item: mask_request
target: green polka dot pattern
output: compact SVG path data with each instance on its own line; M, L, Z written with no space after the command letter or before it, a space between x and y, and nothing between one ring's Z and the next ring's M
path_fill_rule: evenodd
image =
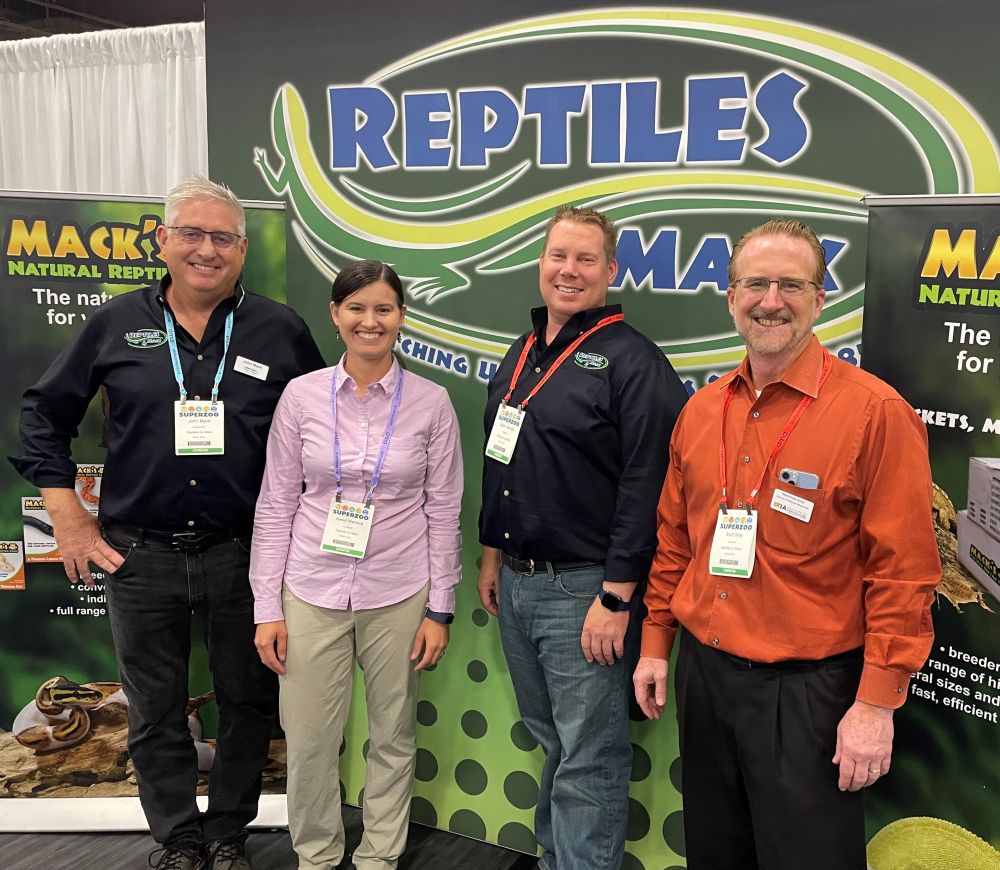
M486 718L478 711L467 711L462 717L461 724L463 732L468 736L475 739L480 739L486 735L488 728L488 724Z
M519 716L499 640L496 620L481 608L476 591L474 557L467 548L464 567L466 579L458 586L456 615L447 656L435 670L421 675L421 698L417 710L417 758L411 818L419 822L529 853L537 852L532 823L544 755ZM658 722L633 721L629 724L634 756L630 790L627 849L623 870L660 870L685 866L674 710L669 708ZM364 746L368 737L363 681L356 673L352 706L345 734L346 748L341 757L341 773L347 796L359 795L364 786ZM473 517L462 530L467 542L478 539ZM469 479L466 486L478 488L480 482Z

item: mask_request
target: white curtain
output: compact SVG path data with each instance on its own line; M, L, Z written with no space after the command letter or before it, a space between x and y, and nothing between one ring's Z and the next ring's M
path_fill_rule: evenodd
M0 43L0 189L84 192L163 196L171 186L195 173L208 173L204 23L195 23L97 32Z

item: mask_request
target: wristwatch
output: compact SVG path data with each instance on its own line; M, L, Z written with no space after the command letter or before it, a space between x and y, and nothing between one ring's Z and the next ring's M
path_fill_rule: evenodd
M598 594L598 599L603 607L613 612L620 612L629 610L630 602L625 600L618 594L612 591L607 590L603 590Z
M434 611L427 609L426 612L426 617L441 624L451 624L454 620L454 613L445 613Z

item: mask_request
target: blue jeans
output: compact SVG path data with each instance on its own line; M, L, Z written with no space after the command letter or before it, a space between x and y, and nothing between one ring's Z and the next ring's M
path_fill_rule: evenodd
M535 816L535 836L545 852L538 866L547 870L619 870L623 860L632 751L629 739L627 691L630 674L624 659L609 667L585 661L580 642L585 617L604 580L604 566L526 576L501 565L499 588L499 623L502 642L522 720L546 753Z
M104 530L104 539L126 557L123 565L107 579L110 622L121 678L129 704L128 748L135 768L140 800L154 840L171 848L199 848L204 841L243 838L246 825L255 817L277 706L277 676L261 664L254 645L253 596L248 582L249 540L229 539L196 552L183 552L161 542L129 540L112 528ZM209 777L209 807L203 816L196 805L197 755L187 724L188 672L193 611L203 618L210 666L219 714L216 755Z

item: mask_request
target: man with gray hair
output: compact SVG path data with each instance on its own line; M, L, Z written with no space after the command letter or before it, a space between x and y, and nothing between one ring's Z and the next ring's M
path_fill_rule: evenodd
M93 585L91 563L108 574L106 586L113 639L129 710L129 750L135 767L140 799L154 839L162 845L156 866L162 870L246 870L245 827L255 817L276 709L277 679L260 661L254 646L253 598L248 580L250 538L272 412L288 380L325 364L305 324L291 309L243 290L240 277L248 245L243 208L230 190L198 176L175 187L165 199L165 220L155 235L169 273L156 285L116 297L98 309L22 400L21 455L11 459L21 475L41 489L69 581ZM219 714L216 752L209 779L209 802L203 815L195 804L199 760L187 725L188 672L192 612L202 617ZM71 440L98 388L105 393L107 455L98 520L86 512L77 500Z

